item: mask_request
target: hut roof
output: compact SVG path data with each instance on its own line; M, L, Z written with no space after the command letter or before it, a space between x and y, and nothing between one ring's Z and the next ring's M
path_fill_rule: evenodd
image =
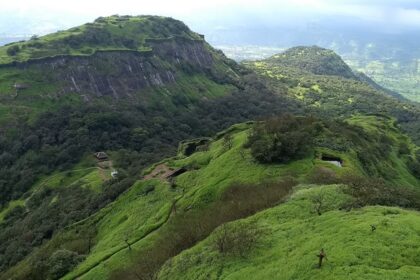
M104 152L99 152L95 153L95 156L96 158L101 160L108 159L108 155Z

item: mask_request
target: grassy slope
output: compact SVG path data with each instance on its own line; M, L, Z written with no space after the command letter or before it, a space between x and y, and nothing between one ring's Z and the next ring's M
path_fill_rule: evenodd
M420 259L417 252L420 239L419 213L396 208L375 206L346 212L338 210L339 204L349 198L341 192L340 186L324 186L320 187L304 188L296 192L287 203L270 209L244 220L233 222L233 226L242 227L246 224L250 224L267 232L258 240L258 247L244 257L220 254L215 248L213 240L215 233L191 249L184 252L167 263L160 273L159 279L306 279L417 279L420 272ZM328 194L328 210L320 216L313 212L312 196L321 192ZM316 268L319 249L324 247L328 258L321 270ZM377 225L377 230L372 234L370 225Z
M384 114L396 118L404 131L408 133L413 140L419 145L420 139L418 135L418 117L420 114L420 107L417 103L404 100L393 97L385 90L381 90L364 81L339 75L342 71L341 63L341 59L327 54L326 60L323 66L318 66L316 63L324 61L317 55L312 56L310 52L302 57L294 55L284 58L279 53L280 58L272 57L264 60L256 61L244 61L243 65L253 70L260 75L266 78L271 88L281 93L286 91L290 97L302 102L309 111L322 112L322 114L335 117L349 116L356 113L369 114ZM323 69L333 69L329 72L323 71L329 75L323 74L317 74L318 68ZM404 116L410 116L408 119ZM284 54L288 54L287 50ZM333 62L329 61L333 58ZM315 70L311 69L315 66Z
M252 62L246 62L245 65L253 69L258 73L269 78L271 82L274 86L287 87L290 96L302 101L309 106L321 108L328 112L335 112L339 114L356 111L352 104L367 104L376 106L380 108L385 107L388 100L384 98L382 94L365 83L352 79L348 79L337 76L318 75L292 67L286 67L274 60L267 60ZM380 99L385 103L382 104L374 103Z
M130 265L136 252L140 252L149 246L154 246L159 236L171 229L166 227L166 223L171 217L172 204L176 201L178 209L198 209L208 206L210 202L219 198L220 194L234 182L255 183L267 180L271 181L279 180L288 176L295 177L302 184L307 183L307 175L318 166L326 167L334 171L338 174L355 173L363 174L363 170L352 152L345 153L322 148L318 152L326 152L342 157L346 163L341 169L317 159L313 154L305 159L286 164L262 165L255 163L247 150L242 147L248 136L249 124L240 124L232 127L223 133L233 133L233 146L230 150L223 146L222 132L211 145L208 151L197 152L188 157L180 156L163 161L171 167L193 166L194 170L189 171L177 177L177 189L171 189L168 183L153 179L135 183L129 190L115 201L91 217L72 226L55 235L53 239L43 246L40 251L54 252L58 248L74 249L74 242L87 237L81 234L93 226L97 230L93 250L80 265L62 279L106 279L113 270ZM385 129L389 129L387 121L370 117L359 117L351 118L351 122L363 125L373 132L381 133ZM28 265L32 260L37 258L37 252L4 274L2 279L7 279L8 275L18 275L28 269ZM402 172L397 180L401 185L412 186L418 186L419 182L410 175ZM397 157L389 159L391 165L405 167L404 160ZM146 195L144 191L154 185L154 190ZM128 249L125 239L131 244L132 250ZM395 130L395 137L403 137ZM298 211L297 206L292 204L292 208ZM395 170L399 174L400 168Z
M77 184L84 188L88 188L98 192L101 192L100 188L105 181L111 179L110 170L98 168L95 164L95 162L91 156L89 156L73 167L73 169L64 171L57 171L52 174L39 179L38 181L29 191L31 195L45 188L62 188L71 187ZM25 206L25 202L30 198L28 197L9 202L8 206L0 211L0 224L6 215L14 208L18 206Z
M341 156L346 162L345 167L341 169L317 159L312 156L286 165L261 165L253 162L248 151L241 152L243 143L246 141L249 125L243 124L232 127L229 131L234 134L234 144L232 149L226 151L221 140L213 142L209 151L196 153L186 158L177 158L166 160L167 164L174 167L192 166L196 169L180 175L177 179L178 190L170 190L168 183L164 183L157 180L145 181L139 181L124 195L94 216L76 225L73 229L57 235L50 244L60 244L64 247L68 244L73 230L84 228L93 223L98 224L96 245L88 258L64 279L72 279L82 275L82 279L91 279L106 278L112 270L130 264L133 252L128 249L125 240L126 236L136 252L147 246L152 246L161 230L165 230L163 225L170 215L171 206L174 200L178 198L177 207L181 209L205 207L209 203L217 199L223 191L235 182L256 183L266 180L277 180L289 176L297 178L301 183L305 183L308 174L318 166L330 168L339 174L352 173L364 173L351 151L347 154L322 148L319 152L327 152ZM387 122L371 117L355 117L350 121L368 126L370 130L376 130L378 126L387 127ZM409 174L404 174L395 180L400 184L415 186L418 182ZM144 195L144 189L149 186L155 186L155 191L148 195ZM400 158L390 159L394 166L404 165Z
M243 124L231 128L240 132L235 133L234 146L230 151L225 151L222 146L222 140L215 141L208 152L198 152L187 158L181 159L170 159L167 164L176 167L184 166L190 164L200 168L200 169L182 174L177 179L177 186L184 191L183 197L178 200L177 208L182 209L189 207L193 209L206 206L210 202L217 198L227 186L234 182L258 182L268 178L272 180L286 175L298 169L297 175L302 175L309 171L312 167L312 160L308 159L296 162L290 165L284 165L262 166L257 164L252 161L248 153L244 160L239 153L239 151L246 138L248 125ZM113 269L129 265L131 261L130 256L135 253L129 251L122 239L117 240L119 246L126 247L97 267L96 265L89 273L83 275L82 279L91 279L106 278ZM132 247L137 251L145 247L153 245L161 230L165 231L165 227L144 238L135 243ZM96 257L92 255L74 271L63 279L71 279L83 272L91 265L89 260L93 258L100 258L104 253L98 250L100 256ZM126 210L127 196L123 196L116 201L115 204L122 204ZM144 217L133 222L133 226L141 226L148 218ZM163 218L167 217L170 212L170 208L167 204L161 211L165 213ZM161 191L169 189L169 185L166 183L161 187L164 187ZM124 231L124 225L117 227L117 231ZM144 198L140 198L137 203L141 203ZM143 208L138 208L135 210L141 212ZM157 210L149 214L154 216ZM138 235L134 240L138 239L143 235ZM103 234L109 234L106 229ZM149 184L154 182L146 182L145 184ZM113 220L108 220L111 224ZM130 193L134 191L130 189ZM160 203L164 203L163 199Z
M388 169L390 173L397 175L389 181L396 186L412 186L416 187L420 185L418 180L408 171L405 161L409 155L400 155L399 150L399 146L402 144L408 145L413 154L416 149L416 145L411 142L410 138L400 132L395 126L395 121L391 119L383 119L379 122L378 117L372 116L355 115L348 119L348 122L353 125L359 126L373 135L385 135L389 137L396 143L391 149L388 161L378 162L377 165Z

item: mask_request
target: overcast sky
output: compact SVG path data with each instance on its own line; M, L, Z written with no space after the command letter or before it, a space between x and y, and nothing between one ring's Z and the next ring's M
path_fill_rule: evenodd
M60 29L67 28L93 20L98 17L115 14L130 15L150 14L170 16L184 21L196 30L211 25L215 28L224 28L230 24L239 24L252 21L261 24L282 24L297 25L325 17L349 17L384 28L396 30L420 29L420 0L364 0L297 0L293 1L277 0L205 0L120 0L116 1L100 0L0 0L0 34L43 34Z

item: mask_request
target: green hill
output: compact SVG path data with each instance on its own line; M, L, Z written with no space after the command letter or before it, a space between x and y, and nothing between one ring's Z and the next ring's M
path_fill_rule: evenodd
M281 274L281 279L416 279L420 272L420 264L416 248L419 241L419 213L392 207L373 206L347 211L340 210L341 203L349 199L342 191L340 186L302 187L286 203L257 214L249 218L231 223L218 229L202 242L166 263L159 275L158 279L277 279ZM250 249L245 248L242 256L234 251L220 252L217 245L223 238L225 229L235 237L228 236L225 240L240 248L242 246L233 242L233 238L246 237L252 233L255 239L251 241ZM320 195L325 196L328 206L320 216L313 212L313 198ZM321 269L318 269L318 255L322 247L328 256ZM372 232L371 225L375 225L376 230Z
M415 146L395 128L391 120L382 118L357 116L347 120L345 124L336 125L332 122L317 121L320 132L314 139L307 153L299 158L286 163L261 164L256 161L247 142L252 129L256 124L249 123L234 126L213 138L210 142L202 140L186 142L181 145L179 155L156 164L144 171L144 178L136 182L115 201L88 218L59 231L48 241L21 262L3 274L1 279L8 279L12 274L15 279L27 279L33 277L52 277L53 253L62 250L74 251L77 267L62 268L58 273L70 272L62 279L136 279L136 273L143 276L159 274L162 279L214 278L218 272L224 278L242 274L232 273L236 268L249 266L258 269L258 262L265 262L265 256L276 258L283 252L278 250L274 256L274 248L287 249L282 242L285 236L296 236L296 247L288 260L294 262L293 266L275 262L276 269L267 270L259 276L268 278L279 269L286 269L290 276L303 267L310 274L316 261L315 255L320 246L325 246L330 258L320 275L330 275L348 260L351 249L337 248L339 243L346 239L351 229L365 230L354 237L353 244L371 234L391 241L401 231L386 231L386 219L393 229L401 222L416 216L413 212L391 208L378 207L349 210L339 210L353 205L357 208L377 201L381 204L417 207L408 197L415 198L409 189L417 190L419 182L408 169L407 165L415 152ZM203 242L173 259L172 258L208 236L215 228L223 223L252 215L256 212L273 206L277 207L233 225L261 223L261 228L279 233L263 235L262 246L255 249L263 252L244 250L246 258L228 254L226 258L226 270L219 268L219 257L214 264L216 254L209 244L219 229ZM347 189L346 185L358 185L357 180L373 172L369 163L369 158L360 158L369 151L376 158L374 166L378 176L388 174L385 180L394 187L388 190L394 193L392 200L374 196L359 203L355 203L361 198ZM61 194L44 194L42 201L47 202L47 210L66 197ZM314 213L316 203L308 198L316 195L320 191L325 192L326 200L322 202L321 215ZM377 251L358 254L354 264L363 263L367 270L374 271L367 259ZM389 153L381 154L385 146L375 146L369 139L377 139L385 135L389 137L387 149ZM337 231L334 222L339 220L343 227L343 234L338 238L331 239ZM194 261L204 247L207 251L201 258L200 265L189 265L187 261ZM167 167L182 174L167 180ZM321 231L326 235L311 242L310 236ZM302 235L297 236L295 232L309 225L314 225ZM342 168L328 162L332 158L342 161ZM369 233L371 221L377 223L377 232ZM401 145L408 147L405 155L398 151ZM277 244L270 250L263 249L273 243ZM283 217L281 223L276 222L280 212ZM345 223L356 218L360 223ZM387 188L382 183L378 183L378 188ZM283 205L275 206L284 200L288 201ZM344 142L352 137L352 144ZM387 259L385 254L378 263ZM363 242L375 242L371 238ZM328 269L330 262L336 265ZM188 149L190 156L183 155ZM292 199L287 198L293 192ZM399 219L388 221L392 217Z
M309 47L305 47L293 47L280 54L275 55L268 59L273 63L287 68L288 67L298 69L304 72L307 72L318 75L326 75L339 76L352 79L356 78L355 75L347 64L333 51L315 46Z
M168 18L148 16L131 17L114 16L98 19L93 23L0 48L0 54L12 46L20 46L21 51L0 61L0 127L3 133L0 138L0 162L3 167L0 173L0 208L6 207L7 202L24 194L41 176L45 176L59 169L63 170L70 169L84 157L94 152L105 150L115 151L122 150L131 163L131 170L142 167L175 153L177 142L187 138L212 134L233 124L266 114L268 103L273 111L278 105L291 102L270 95L266 89L256 89L245 76L249 72L230 60L206 43L201 36L191 31L181 22ZM80 55L84 48L91 48L93 52ZM126 41L133 42L130 48L121 46ZM237 102L237 110L232 110L230 103ZM63 48L70 48L69 53L62 52ZM253 101L261 99L268 100L264 103ZM147 45L147 52L140 49ZM41 57L36 50L44 52ZM217 119L216 115L227 115Z
M303 103L308 111L322 111L321 114L333 117L348 116L355 113L388 115L394 117L405 132L409 134L416 142L420 143L418 132L419 128L419 119L420 106L416 103L405 100L388 90L382 88L373 82L360 75L350 75L350 68L343 65L341 58L331 51L314 47L298 47L261 61L247 61L242 63L266 79L269 86L275 91L282 93L287 92L288 96ZM313 70L314 66L320 69L331 69L321 71Z
M201 136L209 136L235 123L246 121L271 113L300 110L291 100L273 95L252 73L228 59L181 23L169 18L143 16L135 17L119 17L113 16L79 27L83 32L76 36L74 29L31 40L47 42L39 48L46 51L41 58L26 48L28 56L8 55L16 61L0 64L0 167L0 268L2 272L14 266L65 228L96 214L128 189L138 178L138 171L163 158L176 154L177 145L181 140ZM69 46L68 38L74 37L97 51L81 56L77 47L72 48L72 52L62 54L60 46ZM101 168L93 157L93 153L103 151L110 155L112 167L120 173L117 179L110 179L112 169ZM117 49L121 38L146 44L151 50ZM114 39L97 42L90 37L102 31ZM94 33L88 31L93 25L95 29Z
M142 52L149 52L153 50L146 40L163 40L177 37L189 40L197 40L201 41L202 37L197 34L190 31L186 25L179 21L169 18L154 16L130 17L132 16L113 16L97 18L94 22L77 27L40 37L34 37L27 41L12 43L0 48L0 63L5 64L65 55L84 56L93 54L102 51L113 51L130 50Z
M420 161L419 149L420 109L417 105L397 97L359 75L354 75L338 56L325 49L299 47L266 60L236 64L205 42L203 37L191 31L181 22L168 18L145 16L134 17L112 16L82 26L0 48L0 136L0 279L178 279L246 277L245 273L266 263L268 269L255 276L269 279L279 268L270 267L275 262L292 280L302 268L304 278L316 272L318 277L334 275L344 278L344 267L350 260L356 267L351 273L375 272L385 268L387 254L372 263L370 255L382 253L373 249L368 225L378 216L394 217L398 226L413 218L419 209ZM386 243L401 233L411 237L409 243L397 242L392 249L399 250L415 243L414 229L384 230L386 223L378 217L375 235ZM349 236L347 231L361 229L368 231L359 233L350 242L363 244L370 249L353 257L350 248L338 248ZM399 258L394 269L402 267L408 278L419 263L410 250L406 259ZM321 246L325 246L329 259L322 270L314 270L312 265ZM286 251L290 253L290 263L273 261ZM311 242L306 239L320 232L329 238ZM294 252L283 241L285 236L297 245ZM95 152L105 152L106 160L93 157ZM285 213L284 223L276 223L279 213ZM220 265L219 253L226 261L226 270ZM314 225L302 232L306 221ZM413 265L413 269L405 270L405 265ZM229 227L240 229L238 234Z

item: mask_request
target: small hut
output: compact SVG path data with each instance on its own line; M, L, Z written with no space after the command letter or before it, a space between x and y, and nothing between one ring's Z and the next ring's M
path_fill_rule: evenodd
M95 158L100 161L104 161L108 160L109 157L108 156L105 152L98 152L94 154Z

